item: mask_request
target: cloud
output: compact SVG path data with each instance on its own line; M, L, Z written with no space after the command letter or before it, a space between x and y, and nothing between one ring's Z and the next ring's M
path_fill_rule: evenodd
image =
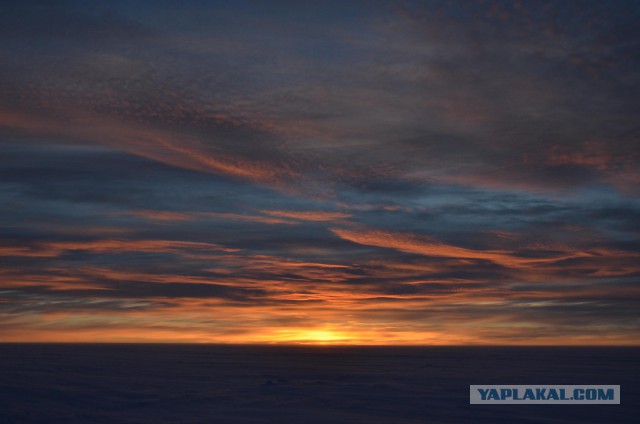
M343 219L352 216L349 213L320 211L288 211L268 210L264 210L261 212L268 215L305 221L333 221Z
M0 112L0 125L29 131L34 134L69 138L76 141L93 142L117 148L174 166L201 171L221 174L278 186L284 184L285 179L293 178L295 172L287 169L287 164L274 165L262 160L251 160L223 152L216 154L207 151L202 139L185 134L148 128L111 119L107 119L94 115L76 111L63 118L53 119L11 112Z
M185 213L176 212L168 211L146 210L136 210L127 213L129 214L138 217L151 220L166 221L184 221L192 219L192 217Z
M173 253L179 254L184 253L214 252L218 251L229 252L234 252L238 249L225 247L218 244L182 241L162 240L136 240L114 239L99 239L88 241L62 241L40 242L25 246L16 246L6 245L2 246L2 251L5 256L48 257L57 257L69 252L78 251L90 252L95 254L129 252L140 252Z
M227 220L269 224L282 224L291 225L297 223L289 220L268 217L257 215L253 215L225 212L179 212L151 210L135 210L118 213L118 215L129 215L153 221L168 221L173 222L199 220L205 219L210 220Z
M632 52L640 33L631 23L639 10L633 2L579 4L571 2L514 3L370 2L253 5L204 3L98 3L28 1L7 5L1 24L3 64L0 73L0 187L1 216L0 331L1 339L149 340L308 342L310 338L367 343L483 343L624 342L637 327L633 313L639 295L633 285L640 273L637 130L639 60Z
M363 245L394 249L404 252L430 256L464 259L472 259L487 260L506 267L522 267L539 263L559 260L574 257L573 255L541 259L530 259L517 257L514 252L504 251L477 250L444 244L433 238L411 234L374 230L355 230L336 228L331 228L332 232L342 238ZM580 257L583 253L575 255Z

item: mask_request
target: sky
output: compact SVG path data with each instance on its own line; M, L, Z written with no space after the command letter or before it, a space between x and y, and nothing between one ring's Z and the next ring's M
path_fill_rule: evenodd
M640 345L640 25L640 3L633 1L201 1L19 1L2 1L0 33L0 341L53 342L138 342L481 345Z

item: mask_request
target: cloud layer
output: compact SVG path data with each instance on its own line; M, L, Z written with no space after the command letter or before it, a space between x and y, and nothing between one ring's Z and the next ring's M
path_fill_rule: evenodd
M0 71L0 195L4 206L0 216L0 340L119 341L300 342L391 344L632 344L638 341L640 226L638 123L638 3L621 1L610 3L487 1L453 5L446 2L195 2L114 2L92 5L79 2L10 1L0 20L0 48L4 64Z

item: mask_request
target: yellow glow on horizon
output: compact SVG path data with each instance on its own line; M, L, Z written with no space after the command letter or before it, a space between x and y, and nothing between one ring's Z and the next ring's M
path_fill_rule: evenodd
M275 330L271 332L240 336L219 336L201 332L168 331L130 328L132 329L88 329L69 331L32 329L17 331L6 331L0 334L0 343L15 342L116 343L191 343L234 344L269 344L322 346L335 345L417 345L430 346L463 345L577 345L638 346L638 342L632 343L626 335L613 334L609 337L582 336L560 338L556 337L537 338L525 341L518 339L501 339L498 343L493 339L475 339L467 335L456 335L413 333L402 335L381 335L374 333L362 333L325 329L303 329Z
M57 313L35 319L32 323L16 328L6 328L0 332L0 343L7 342L155 343L254 344L326 346L335 345L419 345L423 346L464 345L636 345L625 332L593 335L549 336L523 339L521 335L524 327L503 325L491 331L479 331L477 327L468 328L456 326L435 330L405 328L389 325L365 325L360 323L340 322L336 319L329 319L320 324L307 326L277 327L263 327L257 324L253 327L229 331L216 332L217 328L208 326L177 325L156 326L159 316L143 316L141 311L124 312L120 322L108 322L107 317L74 313Z
M310 329L294 329L278 330L271 335L272 342L281 343L318 344L352 344L357 342L357 338L352 334L343 331L330 329L331 328L314 328Z

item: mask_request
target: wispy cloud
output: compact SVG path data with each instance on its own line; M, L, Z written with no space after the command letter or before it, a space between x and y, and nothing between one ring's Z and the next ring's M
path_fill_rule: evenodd
M271 210L261 211L268 215L305 221L333 221L347 218L351 216L351 214L342 212L313 211L287 211Z

